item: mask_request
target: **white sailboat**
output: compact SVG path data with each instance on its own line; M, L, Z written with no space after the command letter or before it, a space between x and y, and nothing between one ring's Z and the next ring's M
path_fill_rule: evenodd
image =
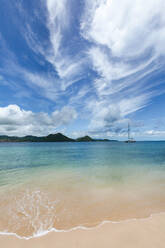
M130 125L128 122L128 140L124 141L127 143L135 143L136 142L132 137L131 139L130 132L131 134Z

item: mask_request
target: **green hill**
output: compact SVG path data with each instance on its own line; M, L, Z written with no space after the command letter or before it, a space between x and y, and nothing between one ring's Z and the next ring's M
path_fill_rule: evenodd
M0 142L71 142L76 141L60 133L55 133L57 134L51 134L47 136L42 137L32 136L18 137L12 136L14 137L6 136L0 136Z
M94 139L89 136L86 136L75 139L72 139L60 133L55 133L57 134L50 134L47 136L40 137L28 135L28 136L21 137L11 136L4 135L0 136L0 142L102 142L107 141L111 142L116 140L100 139Z
M68 137L60 133L55 133L57 134L51 134L45 137L44 136L44 141L47 142L74 142L75 140Z
M85 136L83 137L77 138L76 141L81 142L88 142L95 141L89 136Z

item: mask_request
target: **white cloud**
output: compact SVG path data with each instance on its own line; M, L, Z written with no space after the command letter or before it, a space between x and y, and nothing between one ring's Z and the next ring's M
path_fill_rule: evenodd
M105 133L110 131L111 132L118 133L127 127L128 122L129 120L128 116L133 113L145 107L148 103L150 98L150 94L146 95L147 94L140 94L142 95L134 96L127 96L127 99L125 95L118 100L118 98L107 99L107 98L100 100L94 100L88 103L88 108L91 113L92 116L89 127L90 131L94 133L100 133L98 132Z
M77 114L75 110L72 108L68 106L63 107L61 110L56 110L50 114L42 112L38 113L36 113L22 109L17 105L9 105L6 107L0 107L0 134L15 135L21 136L26 135L45 135L52 132L55 132L57 128L67 125L77 118Z
M61 81L61 86L63 91L64 90L71 85L77 81L82 77L83 66L85 62L85 59L79 55L80 56L73 56L69 55L70 51L68 53L68 48L64 47L63 44L63 40L65 37L65 35L71 27L70 26L71 11L70 8L71 6L68 1L64 0L47 0L46 3L47 4L48 16L47 26L49 30L50 36L51 47L48 54L45 55L47 60L53 65Z
M90 56L93 67L93 69L97 71L100 76L100 78L95 79L95 86L98 94L101 95L108 94L112 94L120 91L131 86L136 86L135 83L139 80L139 76L141 78L148 74L149 73L151 73L158 67L155 65L150 66L153 61L154 61L154 57L151 58L138 65L132 65L127 62L123 62L121 58L118 62L109 57L107 53L102 49L99 47L95 46L89 50L89 56ZM132 74L136 74L136 78L135 76L134 79L129 80L129 76L134 75ZM143 72L144 67L148 67L148 69L144 71Z
M94 85L98 98L88 105L92 113L92 120L90 124L90 128L102 130L108 128L118 127L127 119L129 115L145 107L153 97L161 93L152 89L157 86L157 82L153 82L147 81L147 76L151 76L156 70L162 68L163 64L159 63L158 59L161 55L165 55L165 49L163 43L165 43L165 21L164 12L165 2L162 0L146 0L145 2L142 0L94 0L92 1L86 0L86 10L82 19L81 28L82 36L92 44L88 50L88 54L93 68L97 73L98 77L94 80Z
M123 57L130 57L139 56L139 54L144 53L145 49L152 47L156 50L161 46L165 51L164 46L162 47L162 38L164 38L164 27L165 21L164 12L165 2L162 0L146 0L145 2L142 0L137 0L133 1L129 0L96 0L91 2L87 0L87 8L89 8L89 3L93 5L91 9L90 5L90 10L86 9L88 13L87 23L85 19L83 21L82 28L83 28L85 37L99 44L107 46L111 51L114 56Z
M46 40L42 40L39 33L34 30L35 27L29 21L29 17L25 11L21 10L21 14L26 15L27 22L26 23L25 28L22 28L22 32L25 40L32 51L37 54L37 59L38 63L42 65L50 63L50 71L54 73L53 77L56 84L54 84L54 90L51 86L51 89L53 92L58 90L63 92L70 86L78 81L83 77L83 73L85 62L85 57L80 54L75 55L71 55L70 52L69 46L63 45L63 42L66 38L66 36L71 27L70 19L71 17L71 2L64 0L47 0L42 2L42 8L46 12L44 17L45 22L44 24L47 29L49 34ZM46 88L40 84L40 80L35 80L43 89L45 88L45 96L53 98L51 95L50 90L47 91ZM36 72L35 75L30 77L41 78L41 76L36 76ZM49 88L49 82L47 82L47 88ZM38 14L40 14L39 9ZM43 24L41 20L39 21Z
M86 14L82 23L82 33L85 38L93 42L93 47L89 49L89 55L93 64L93 68L97 71L101 78L101 80L96 81L96 87L99 95L106 90L108 86L111 91L121 90L121 82L116 82L135 73L147 73L158 55L161 55L156 51L164 49L162 42L163 39L165 41L164 33L165 20L162 8L163 1L159 0L157 4L155 1L145 1L145 3L141 0L137 0L133 2L130 0L118 0L114 1L104 0L96 1L87 1L87 9L88 17ZM125 88L131 85L124 82ZM154 66L153 71L160 65L158 64ZM134 84L135 80L131 83Z
M90 87L88 85L84 85L86 86L83 86L79 89L77 93L75 95L75 91L72 97L71 95L69 102L71 105L74 104L79 105L83 104L84 97L86 97L86 96L90 91Z
M38 55L35 58L42 67L46 64L44 73L33 72L23 68L12 54L3 54L3 61L5 61L3 72L7 68L9 76L17 75L19 81L22 77L27 84L39 94L54 101L59 104L63 101L67 101L77 108L81 107L81 114L87 111L90 121L90 130L109 130L114 128L119 129L128 121L129 115L145 107L155 95L161 93L152 89L159 84L156 82L150 82L149 78L154 72L163 67L162 62L158 60L160 55L165 55L165 19L164 12L165 2L162 0L134 0L84 0L86 3L86 8L81 21L81 36L87 40L84 44L77 55L74 55L74 43L79 46L80 38L75 29L76 38L71 36L72 42L72 47L69 42L65 43L72 29L72 5L74 1L60 0L42 0L42 11L44 11L44 20L41 24L45 25L49 34L43 41L35 30L35 25L31 25L33 21L29 21L28 11L27 14L27 21L26 30L22 34L30 48ZM54 125L60 125L60 119L67 123L67 110L66 113L66 121L62 117L62 110L49 115L45 113L35 114L31 112L28 117L32 119L32 124L28 125L23 124L23 129L31 128L29 132L33 132L36 125L33 124L40 116L43 116L43 121L51 124L54 115L59 119ZM84 66L90 66L97 73L89 77L89 81L68 89L73 84L81 79L89 71L84 70ZM93 76L93 79L92 86L90 81ZM11 122L17 120L9 118ZM13 128L13 125L7 128ZM44 131L46 123L43 127ZM65 98L62 98L65 93ZM87 100L87 93L89 97Z
M50 38L53 49L53 56L55 56L55 57L59 55L60 45L61 45L62 33L64 29L68 26L69 18L67 11L67 1L65 0L57 1L59 0L48 0L46 1L48 12L48 25L47 23L50 33Z
M149 130L145 131L143 135L153 136L157 136L162 137L160 136L165 136L165 131L163 130Z

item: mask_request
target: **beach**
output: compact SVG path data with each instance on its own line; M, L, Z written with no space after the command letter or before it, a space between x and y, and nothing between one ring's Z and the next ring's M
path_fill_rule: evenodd
M73 1L61 0L1 0L0 11L0 201L0 248L165 248L165 107L165 13L165 0L77 0Z
M55 248L94 248L110 248L108 247L117 248L154 248L164 248L165 240L165 214L164 213L160 214L156 214L148 218L144 219L131 220L125 221L118 223L105 223L97 227L86 230L79 229L66 232L55 232L53 231L41 237L33 238L28 240L22 239L17 238L19 237L0 235L0 246L4 248L10 248L8 247L19 248L48 248L46 247Z
M0 247L15 247L13 248L26 247L36 248L45 247L88 247L146 247L152 247L156 248L163 247L164 243L165 217L165 195L164 191L165 185L165 167L164 158L165 142L138 142L133 145L127 144L120 142L110 143L106 142L86 143L64 143L59 144L39 143L16 143L18 144L5 143L1 144L0 157Z

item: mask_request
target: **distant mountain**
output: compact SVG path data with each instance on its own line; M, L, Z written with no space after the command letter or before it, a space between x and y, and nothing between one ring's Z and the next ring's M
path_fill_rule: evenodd
M14 142L20 139L18 138L20 137L14 137L16 136L10 137L5 135L1 135L3 136L0 136L0 142Z
M67 137L67 136L64 135L60 133L55 133L57 134L51 134L47 136L42 137L32 136L18 137L12 136L14 137L4 136L0 136L0 142L73 142L76 140Z
M93 139L89 136L85 136L83 137L77 138L76 141L81 142L90 142L95 140Z
M79 142L116 142L117 140L102 139L94 139L89 136L85 136L83 137L77 138L76 141Z
M7 135L0 136L0 142L92 142L107 141L111 142L116 140L100 139L94 139L89 136L86 136L75 139L72 139L60 133L55 133L57 134L51 134L47 136L40 137L34 136L30 136L30 135L22 137L10 136L5 136Z
M67 136L64 135L60 133L55 133L57 134L51 134L45 137L44 136L44 141L47 142L73 142L76 140L67 137Z

